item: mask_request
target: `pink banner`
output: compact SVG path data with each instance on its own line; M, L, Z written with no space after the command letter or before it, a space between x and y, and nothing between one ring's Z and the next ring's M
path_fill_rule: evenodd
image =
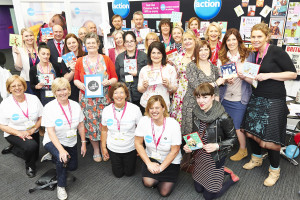
M172 14L173 11L178 12L180 12L180 1L171 1L167 2L143 2L142 5L142 10L143 14L151 18L155 17L160 18L159 16L162 15L168 15ZM151 17L149 16L152 15Z
M160 14L160 3L158 2L147 2L145 3L146 2L142 3L142 10L143 14Z
M180 1L172 1L168 2L160 2L160 14L172 14L173 10L175 12L180 12Z

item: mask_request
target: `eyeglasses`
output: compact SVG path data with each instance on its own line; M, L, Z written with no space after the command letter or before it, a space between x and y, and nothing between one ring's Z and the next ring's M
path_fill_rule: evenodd
M132 40L130 41L125 41L125 44L135 43L136 42Z

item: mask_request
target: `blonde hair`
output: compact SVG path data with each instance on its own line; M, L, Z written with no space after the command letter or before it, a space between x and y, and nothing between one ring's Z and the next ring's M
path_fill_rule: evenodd
M147 51L149 46L148 42L149 38L147 37L154 37L155 41L156 41L160 42L159 38L156 33L152 32L151 32L147 34L145 41L145 48Z
M217 29L219 33L219 40L221 38L222 34L222 29L220 25L216 22L212 22L212 24L211 22L206 30L204 36L206 41L207 40L209 39L208 33L211 27L213 27L217 28Z
M21 31L22 38L23 48L27 50L25 43L24 39L23 41L23 36L24 32L27 32L33 35L34 36L34 32L29 28L22 28ZM38 48L36 42L35 37L34 38L33 47L37 52L38 50Z
M183 35L184 34L184 30L179 26L175 26L172 30L172 38L173 36L173 31L176 29L180 30L181 34ZM181 40L181 42L182 42L182 41Z
M268 42L270 42L270 39L271 31L267 24L263 22L258 24L257 24L252 27L251 32L251 36L252 34L252 32L256 30L260 30L263 34L265 34L266 37L268 37Z
M133 19L135 15L141 15L143 18L143 14L142 11L136 11L135 13L134 11L133 17Z
M185 37L186 38L192 38L194 41L196 46L197 40L197 38L194 32L195 31L193 31L189 29L187 31L186 29L186 33L185 31L182 38L183 41ZM184 48L184 44L182 44L183 46Z
M23 79L25 78L23 78L18 75L13 75L7 79L6 84L6 89L9 94L11 94L10 90L10 86L15 80L19 80L22 84L24 88L24 93L27 89L27 84L25 80Z
M150 97L147 103L147 105L145 109L145 116L151 117L150 116L149 111L151 107L152 107L155 102L160 102L161 106L165 109L163 115L164 117L168 117L169 116L168 109L164 100L162 96L160 95L154 95Z
M71 87L69 82L66 78L60 77L62 78L56 78L53 82L51 88L52 92L56 98L56 92L61 89L67 88L69 92L69 95L68 96L72 95L71 94Z

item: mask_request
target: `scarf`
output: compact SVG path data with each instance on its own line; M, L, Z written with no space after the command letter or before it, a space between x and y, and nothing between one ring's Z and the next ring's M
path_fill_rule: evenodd
M211 109L206 112L202 111L198 105L196 105L194 110L193 111L193 112L197 118L201 120L203 122L207 123L211 123L213 122L222 115L225 111L224 107L222 106L220 102L214 100Z

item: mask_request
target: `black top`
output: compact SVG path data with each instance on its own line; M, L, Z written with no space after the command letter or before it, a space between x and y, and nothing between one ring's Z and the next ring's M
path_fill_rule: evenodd
M165 47L169 46L174 43L176 42L174 40L171 35L170 43L169 44L165 44ZM159 35L159 40L162 41L160 42L164 44L164 41L162 35Z
M125 52L126 54L126 58L129 59L135 59L135 53L133 57L128 57L127 55L127 51L120 53L117 57L115 63L116 72L118 77L118 79L120 82L124 82L127 86L130 92L131 97L131 101L139 101L142 95L138 90L137 88L138 84L138 80L139 74L142 68L147 65L147 56L144 52L140 51L138 51L137 58L137 75L133 77L133 82L129 83L126 83L125 79L125 75L130 75L129 73L125 72L124 71L124 66Z
M266 54L262 61L259 73L277 73L289 71L292 72L296 72L296 71L295 67L288 54L281 48L274 45L270 45ZM279 81L271 79L270 79L263 81L259 81L256 89L253 90L253 94L257 96L262 97L273 99L284 98L286 97L286 92L285 88L284 81ZM261 59L258 59L258 64L260 63ZM254 55L257 56L257 53Z
M58 77L62 77L62 70L61 63L58 63L58 59L59 55L58 51L54 43L53 39L49 39L51 40L48 40L47 45L50 49L50 59L49 59L52 64L57 76ZM64 52L62 48L62 55L64 55Z

